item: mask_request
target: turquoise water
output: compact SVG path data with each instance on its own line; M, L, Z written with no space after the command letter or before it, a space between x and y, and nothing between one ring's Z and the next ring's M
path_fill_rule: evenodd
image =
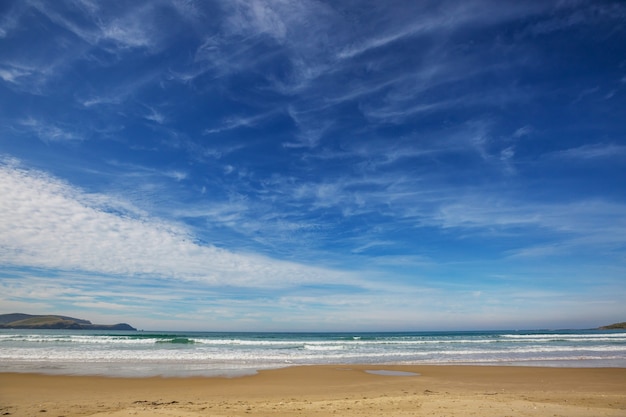
M392 333L224 333L202 332L122 332L48 330L0 330L0 371L33 372L60 374L91 374L117 376L149 376L153 375L176 376L234 376L254 373L259 370L296 365L331 364L455 364L560 366L567 367L626 367L626 332L588 330L532 331L420 332Z

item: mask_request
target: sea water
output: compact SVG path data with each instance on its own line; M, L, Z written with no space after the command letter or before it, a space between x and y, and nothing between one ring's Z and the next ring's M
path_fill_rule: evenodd
M577 367L626 367L626 332L590 330L530 331L422 332L390 333L251 333L112 331L30 330L0 330L0 372L34 372L41 373L120 376L235 376L255 373L259 370L298 365L333 364L369 364L373 365L398 364L445 364L514 365Z

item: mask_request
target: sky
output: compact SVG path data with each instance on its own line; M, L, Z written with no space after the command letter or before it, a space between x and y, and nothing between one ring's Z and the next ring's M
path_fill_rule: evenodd
M142 329L241 331L343 331L566 328L593 327L626 320L626 4L620 1L507 1L229 0L67 1L7 0L0 2L0 313L65 314L101 323L127 322Z

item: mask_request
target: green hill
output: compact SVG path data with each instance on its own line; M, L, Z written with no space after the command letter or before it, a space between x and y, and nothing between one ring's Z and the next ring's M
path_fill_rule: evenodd
M64 329L87 330L137 330L126 323L122 323L111 325L93 324L87 320L79 319L66 316L54 315L32 315L20 313L13 313L0 315L0 328L21 329Z
M621 322L619 323L615 323L613 324L600 327L599 329L603 330L622 329L626 329L626 322Z

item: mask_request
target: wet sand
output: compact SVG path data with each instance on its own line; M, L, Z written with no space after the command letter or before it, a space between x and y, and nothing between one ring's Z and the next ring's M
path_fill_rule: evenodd
M0 373L0 415L23 416L92 416L109 417L132 416L173 416L184 417L207 416L389 416L568 416L626 416L626 368L558 368L467 366L417 366L306 366L263 371L256 375L234 378L120 378ZM373 370L411 372L417 375L391 372L372 373Z

